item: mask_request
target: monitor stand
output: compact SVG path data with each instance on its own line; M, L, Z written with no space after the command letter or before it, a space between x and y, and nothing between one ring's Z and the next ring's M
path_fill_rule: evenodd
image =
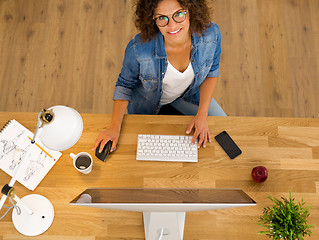
M143 212L144 227L145 233L145 239L158 239L162 234L165 240L182 240L184 231L185 218L186 212Z
M173 188L166 189L160 188L156 189L152 188L88 188L71 201L72 205L128 211L143 212L144 227L146 240L162 239L163 240L182 240L183 238L185 219L186 212L201 211L251 206L255 206L256 202L240 189L196 188Z

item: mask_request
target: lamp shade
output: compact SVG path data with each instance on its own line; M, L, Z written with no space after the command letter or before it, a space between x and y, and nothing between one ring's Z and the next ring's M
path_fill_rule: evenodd
M72 108L64 106L54 106L48 109L53 111L54 117L52 121L48 124L43 126L43 129L40 136L41 140L46 147L53 150L62 151L70 148L78 141L81 136L83 129L83 121L80 114Z

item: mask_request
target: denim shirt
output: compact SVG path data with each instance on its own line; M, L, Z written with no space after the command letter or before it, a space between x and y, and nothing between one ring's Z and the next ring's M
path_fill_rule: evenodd
M160 109L160 101L162 94L162 82L167 69L168 62L164 44L164 37L159 31L156 36L149 42L142 42L140 34L137 34L128 44L126 48L121 72L116 83L113 100L128 100L128 114L157 114ZM191 59L191 63L194 71L195 77L192 83L181 97L186 101L199 105L200 90L200 86L207 77L219 77L219 66L221 50L221 36L218 24L212 23L210 27L201 35L192 34Z

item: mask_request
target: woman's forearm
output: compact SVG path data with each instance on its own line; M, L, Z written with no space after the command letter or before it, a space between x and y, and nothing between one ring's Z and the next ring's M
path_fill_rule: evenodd
M111 128L115 129L119 131L121 128L122 123L124 115L126 111L129 101L125 100L114 100L113 108L112 119L110 127Z
M208 115L208 112L209 106L213 97L214 92L216 87L218 78L216 77L207 77L201 85L200 88L200 101L198 110L198 114L201 115Z

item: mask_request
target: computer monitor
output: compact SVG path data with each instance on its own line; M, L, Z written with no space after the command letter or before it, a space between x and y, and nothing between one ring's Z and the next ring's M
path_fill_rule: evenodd
M240 189L197 188L131 188L88 188L69 203L74 205L119 210L143 212L144 227L146 240L151 239L159 239L161 234L165 240L178 240L183 238L185 218L186 212L197 211L202 211L250 206L256 205L256 202Z

